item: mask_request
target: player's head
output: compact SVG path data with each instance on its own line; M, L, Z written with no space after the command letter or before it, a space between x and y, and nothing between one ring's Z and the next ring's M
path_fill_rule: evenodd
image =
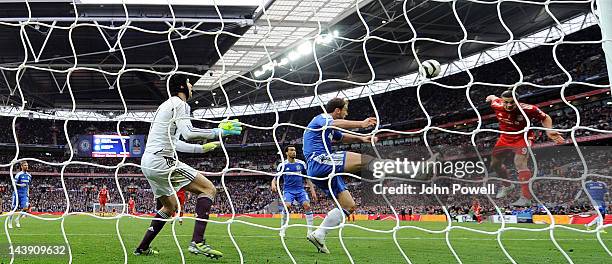
M192 97L192 86L189 80L188 76L187 76L183 74L174 74L170 79L169 86L171 95L174 96L178 96L179 93L183 93L185 96L187 100Z
M334 98L329 101L328 101L326 105L326 109L327 113L331 115L334 119L344 119L348 114L348 103L349 103L348 99L340 98Z
M503 106L506 111L511 111L515 109L516 109L516 103L514 99L512 94L512 90L506 90L501 94L501 98L503 102Z
M28 162L26 161L22 161L18 164L20 164L20 170L25 172L28 171L29 167Z
M295 146L291 145L289 145L285 147L285 153L288 158L295 158L297 154Z

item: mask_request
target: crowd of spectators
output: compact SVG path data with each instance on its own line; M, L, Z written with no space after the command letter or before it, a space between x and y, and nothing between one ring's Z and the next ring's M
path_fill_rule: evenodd
M42 176L32 171L33 179L30 191L30 202L34 212L93 212L99 190L103 185L108 188L110 196L109 204L116 204L115 209L120 213L122 201L121 194L126 202L130 196L135 199L137 213L154 213L156 204L148 183L144 177L134 177L119 176L116 183L114 176L76 176L64 177L63 182L59 175ZM546 158L538 162L537 178L532 184L534 196L554 214L585 213L593 210L578 178L585 172L578 156L565 154ZM225 176L223 184L220 177L210 177L219 191L212 213L262 213L279 212L269 205L280 205L278 193L270 192L270 181L272 176L262 175L252 176ZM473 202L478 201L485 215L495 214L496 206L484 195L438 195L439 202L433 195L413 195L408 197L401 195L386 195L387 199L397 212L401 209L409 208L415 214L443 214L443 205L452 213L460 214L469 211ZM393 214L391 209L381 195L375 195L372 191L372 184L350 177L344 177L349 189L355 198L357 205L356 214ZM609 150L595 149L584 153L590 173L610 175L612 162ZM318 201L311 203L314 213L324 213L334 206L334 201L317 189ZM10 181L2 181L0 185L3 212L10 210L12 190ZM516 195L500 199L491 197L500 210L509 212L513 210L510 205ZM437 178L432 182L439 186L448 186L459 181L446 178ZM193 212L196 200L188 195L184 211ZM532 210L537 214L546 214L543 207L534 206ZM495 179L489 179L486 183L502 184ZM598 180L608 181L608 185L612 185L612 180L600 178ZM302 212L302 208L294 207L294 212ZM479 186L484 183L480 181L473 186ZM473 178L469 180L481 180L484 178ZM567 178L562 180L548 177Z
M432 126L476 117L476 111L469 106L465 89L449 89L433 84L427 84L421 88L418 94L416 87L408 87L372 96L382 127L400 130L418 129L424 127L427 123L426 115L418 105L417 97L420 97L426 111L432 118ZM523 81L539 85L558 85L546 89L524 84L517 88L517 95L523 102L534 103L549 100L560 99L561 84L569 80L552 57L553 49L547 44L511 56L525 77ZM597 84L607 84L605 61L601 45L589 44L565 44L558 47L556 51L559 62L572 76L572 80ZM477 83L470 87L469 96L482 116L492 112L483 99L490 94L500 94L505 88L486 85L486 83L513 84L519 80L518 72L507 58L469 70ZM63 120L49 120L25 118L18 118L15 127L19 142L25 144L66 144ZM97 134L116 133L116 122L90 122L68 121L68 138L83 134ZM242 137L228 137L225 143L236 144L254 144L274 141L270 129L262 129L247 127ZM310 108L283 112L279 114L279 123L288 122L305 127L312 117L322 112L319 106ZM367 97L351 101L349 118L360 119L374 115L374 108ZM272 113L239 117L241 122L258 127L271 127L275 122L276 116ZM276 135L280 142L295 142L303 131L297 128L282 126L276 130ZM147 134L149 124L145 122L122 122L120 128L121 134ZM565 40L596 39L601 35L598 27L593 26L567 36ZM443 85L468 85L469 79L465 71L436 80ZM0 143L14 143L11 117L1 117L0 125L7 133L0 135ZM598 88L576 84L572 84L565 89L564 97ZM593 110L589 108L580 113L581 118L592 118ZM199 121L194 124L201 127L211 127L215 124ZM557 122L559 128L571 126L571 124Z

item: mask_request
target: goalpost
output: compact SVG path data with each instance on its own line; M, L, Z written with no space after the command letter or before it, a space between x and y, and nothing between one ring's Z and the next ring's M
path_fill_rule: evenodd
M106 206L106 212L104 213L116 214L121 214L124 207L124 205L123 204L113 203L107 203ZM93 212L94 214L98 214L101 213L100 203L93 203ZM127 205L125 205L126 211L125 213L128 214L131 212L127 212Z
M129 29L144 34L156 34L166 36L170 39L173 34L180 34L181 38L188 34L194 33L211 35L217 37L223 34L235 34L227 31L222 23L219 30L208 32L191 28L182 27L175 17L167 18L168 29L161 31L157 31L129 24L135 20L128 16L129 10L127 2L133 3L136 1L124 1L122 5L126 13L121 22L111 26L103 25L95 21L84 20L67 26L58 26L54 23L48 22L41 22L35 19L30 11L26 20L18 21L0 18L0 26L10 27L25 32L25 27L43 27L56 30L67 30L71 32L77 27L87 27L102 31L102 29L117 30L122 33L117 36L120 41L122 34ZM70 77L76 72L83 70L100 72L106 75L119 78L127 72L132 71L157 74L164 77L177 73L182 73L203 78L209 74L196 74L178 71L179 61L175 62L177 67L168 72L158 71L143 64L131 69L125 69L128 64L124 61L117 72L100 69L93 65L77 66L78 55L74 54L75 65L71 64L64 68L45 68L37 64L43 50L36 52L24 35L21 43L26 54L26 59L16 65L0 65L0 69L15 72L15 79L20 79L24 69L34 69L54 74L65 75L68 83L66 90L72 94L72 88L70 84ZM554 234L555 229L563 228L578 232L587 233L583 230L563 227L556 223L552 214L546 211L552 222L547 227L536 230L518 227L507 227L504 218L500 217L501 227L495 231L487 232L471 227L458 227L450 221L443 231L427 229L422 230L431 233L445 233L446 248L442 250L449 250L459 263L463 262L462 256L455 249L449 235L453 229L463 229L478 233L496 234L498 243L508 261L516 263L515 254L508 251L503 243L502 234L509 230L520 230L532 232L548 232L550 239L557 249L570 264L574 261L566 249L560 246ZM400 88L409 87L421 87L427 83L435 83L435 80L426 80L418 78L417 73L386 81L376 81L374 67L366 57L367 67L372 70L373 75L371 79L360 83L347 79L339 79L334 81L360 88L362 92L352 93L346 97L356 98L369 96L387 91L386 87L394 84L401 83ZM67 111L57 111L53 115L32 110L27 108L26 102L22 99L23 105L15 107L5 107L0 110L2 115L13 117L14 121L18 118L27 117L32 114L37 118L52 118L64 121L64 128L68 128L68 121L81 119L102 120L95 112L77 111L78 102L72 101L72 108ZM598 23L602 30L603 39L602 44L607 62L608 76L612 73L612 1L604 0L585 0L572 2L589 3L598 8L599 19ZM215 39L216 54L223 59L218 62L221 68L218 73L222 76L230 76L234 78L242 78L261 85L265 86L279 80L270 77L263 79L254 77L254 75L263 76L268 72L274 72L274 67L285 65L291 60L292 54L287 55L286 60L274 61L268 61L261 69L246 77L237 77L237 72L225 63L227 56L220 54L219 45ZM380 38L369 34L371 25L365 25L368 29L368 35L360 39L349 39L342 36L342 32L321 34L320 30L312 36L300 36L299 39L310 44L298 46L299 50L305 54L316 53L316 45L323 43L328 43L334 38L344 38L348 41L355 42L363 42L363 49L367 53L366 42L373 40L394 43L398 41ZM321 78L313 83L297 83L302 86L314 89L314 93L309 99L314 102L313 106L323 106L325 99L347 95L343 93L318 93L318 87L326 82ZM367 230L371 232L392 234L396 248L390 249L399 251L404 262L411 262L411 253L400 245L398 241L398 232L403 229L412 228L408 226L401 226L399 222L391 230ZM151 114L144 118L140 118L139 113L130 113L129 106L125 105L123 109L115 109L124 114L107 119L119 122L127 120L132 120L144 122L150 121ZM341 236L344 228L359 225L354 223L346 223L344 218L342 223L338 228L340 232L340 240L343 252L351 263L359 263L359 259L354 259L351 255L352 251L345 245L345 241L351 238ZM107 204L107 212L112 212L115 208L117 215L105 219L111 221L118 221L128 214L121 214L124 205L128 205L126 197L120 192L123 203ZM497 59L509 57L517 53L512 53L508 48L511 44L522 42L510 34L511 38L508 42L494 43L505 55ZM262 107L262 113L268 111L278 116L281 106L290 106L292 102L284 101ZM443 70L449 76L453 70L461 71L485 64L477 60L473 64L463 68L448 64L443 66ZM222 111L223 118L228 118L234 113L240 113L247 106L233 106L228 103L228 107ZM513 1L507 0L514 3L540 5L547 9L549 4L565 4L562 2L549 1L545 2L521 0ZM238 223L233 217L229 220L221 221L211 221L210 224L221 225L227 225L228 234L232 237L231 225ZM569 129L563 130L572 134L571 139L575 139L574 132L579 129L583 129L605 133L610 132L577 125ZM276 14L268 14L267 6L261 3L262 22L269 23L272 19L268 17ZM273 230L283 230L289 227L300 226L292 223L281 227L270 227L258 225L251 223L245 223L252 226ZM432 123L432 116L426 113L428 124L419 134L438 128ZM294 263L299 259L299 255L292 252L287 246L283 240L281 240L286 252ZM62 166L61 175L64 182L64 169L71 164L75 164L71 153L70 160L66 163L54 163L53 165ZM119 50L124 54L123 47L119 44L111 45L105 37L105 41L109 44L109 53ZM352 3L352 11L357 13L363 18L360 1ZM492 1L465 0L482 4L499 5L506 0ZM270 47L264 46L261 50L265 55L263 59L269 59L273 55ZM401 41L404 45L412 43L412 50L415 51L414 42L421 39L416 34L411 40ZM430 2L448 2L452 7L453 12L457 17L456 1L439 0ZM597 239L607 254L612 255L598 232ZM244 261L240 247L231 237L233 244L240 257L240 262ZM271 133L281 124L276 119L273 126L263 128ZM138 164L131 164L121 163L110 167L118 170L124 166L138 166ZM17 154L15 159L11 160L10 167L18 162L26 159L40 161L36 159L26 158L17 159ZM276 33L267 28L263 34L268 39ZM280 138L275 133L274 141L277 148L281 150ZM466 135L474 135L482 131L480 127L475 130L462 133ZM23 89L28 89L18 84L14 92L23 95ZM407 16L406 29L416 32ZM99 213L99 203L93 203L93 214ZM315 55L319 75L323 76L323 72ZM367 135L372 136L381 131L378 125L375 130ZM230 195L225 185L225 177L222 177L222 184L227 195ZM465 88L468 95L473 84L471 81ZM63 219L72 212L68 212L55 220L61 220L63 225ZM117 227L117 235L125 249L122 237ZM466 43L465 39L452 44L460 46ZM234 217L236 212L233 204L230 199L230 206ZM176 58L176 48L170 44L172 54ZM67 244L70 244L64 229L61 229ZM372 100L372 108L378 117L378 111ZM269 176L275 176L274 172L259 172ZM173 239L179 244L173 225ZM504 24L504 20L500 11L497 18ZM559 40L552 45L556 46L563 44L563 40ZM224 175L232 169L240 168L223 168ZM404 12L407 5L410 0L403 0ZM473 42L483 44L491 44L483 41L473 40ZM312 12L316 14L319 7L312 7ZM225 88L220 84L221 91L227 96ZM169 9L174 10L170 0L167 5ZM241 37L247 39L256 37L250 35L246 35ZM219 7L214 1L210 1L218 11ZM213 83L221 84L221 79L217 78ZM98 164L86 163L91 166L104 167ZM15 184L11 170L11 180L14 189ZM598 231L610 225L606 225L597 227ZM112 88L121 90L120 83ZM214 113L215 104L211 105L212 110L206 110ZM71 150L75 147L69 141L68 145ZM30 2L24 1L25 5L30 9ZM209 122L202 118L192 118L196 120ZM267 94L270 98L274 97L268 89ZM397 209L392 211L398 220ZM7 238L11 241L11 234L6 232ZM448 131L448 133L463 134L456 131ZM17 214L14 208L8 214ZM179 250L182 258L184 264L183 250ZM289 124L291 126L302 129L299 125ZM465 30L465 26L459 21L461 28ZM457 52L463 58L460 47ZM16 143L18 153L21 145ZM606 85L593 86L610 88ZM581 176L583 180L587 178L586 174ZM71 41L65 45L75 45ZM493 83L489 85L507 86ZM537 126L533 124L527 128L533 128ZM464 60L456 62L467 64ZM420 99L419 106L424 109ZM575 82L570 77L569 83ZM122 102L125 98L120 93ZM33 214L32 217L43 219ZM258 124L248 124L252 126L258 126ZM520 73L520 67L515 66ZM533 183L533 178L530 182L530 187ZM545 38L545 42L552 40ZM68 197L68 193L65 189L66 197ZM564 100L566 95L561 94ZM611 177L605 174L606 179ZM449 213L444 211L448 218ZM559 64L555 55L555 61ZM521 83L524 80L516 80ZM15 129L13 122L13 133ZM482 121L479 115L479 122ZM467 39L467 34L463 33ZM196 116L206 116L202 114Z

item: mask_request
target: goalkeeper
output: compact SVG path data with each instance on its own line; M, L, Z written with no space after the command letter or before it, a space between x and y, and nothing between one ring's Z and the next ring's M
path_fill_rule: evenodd
M175 150L180 152L199 153L205 153L215 149L221 144L217 141L204 144L192 144L182 141L181 137L187 140L212 139L217 139L221 136L240 135L243 127L236 120L220 122L218 128L210 129L199 129L192 126L190 119L190 108L186 101L192 96L192 86L185 75L175 74L170 80L170 91L172 96L158 107L149 131L145 151L141 160L141 168L150 185L155 197L162 203L162 207L157 212L145 234L140 244L134 252L135 255L154 255L159 253L150 247L152 241L178 208L176 190L184 189L194 194L197 198L195 211L197 220L195 224L192 239L188 248L191 253L212 258L218 258L224 255L220 252L207 245L204 236L210 210L216 194L216 188L213 183L192 167L178 161Z

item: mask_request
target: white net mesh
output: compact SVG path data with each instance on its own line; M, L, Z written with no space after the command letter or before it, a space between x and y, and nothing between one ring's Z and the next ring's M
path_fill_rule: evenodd
M4 115L13 117L13 133L17 151L11 162L2 166L11 168L21 160L35 161L50 166L59 166L66 202L64 213L60 217L52 218L30 215L37 219L47 221L60 221L64 242L71 245L65 230L65 217L75 214L84 214L101 219L117 221L116 230L126 261L130 249L124 243L119 227L119 220L128 215L126 198L120 190L120 202L116 204L117 216L102 217L88 213L72 211L68 192L64 181L65 171L69 166L81 165L112 171L117 189L122 190L118 175L127 167L139 167L139 164L127 163L125 157L118 164L108 165L73 160L75 146L69 143L70 158L63 162L50 162L35 158L21 157L15 124L17 119L32 115L36 118L49 118L63 122L63 130L67 132L70 120L94 120L105 119L117 122L117 133L121 136L120 123L126 121L150 122L152 114L133 110L126 104L119 79L126 73L147 73L166 77L180 73L200 78L204 85L217 85L228 107L217 107L214 102L210 108L195 111L193 120L211 123L219 123L203 118L214 118L248 114L274 113L274 123L269 126L245 123L246 128L271 132L278 151L282 149L277 130L283 126L303 130L308 128L288 122L280 122L279 111L296 109L308 106L323 106L330 99L338 96L349 98L369 97L374 116L381 118L373 98L374 95L416 85L417 95L432 84L446 89L464 91L469 105L477 117L477 126L467 132L434 125L434 119L419 96L418 104L426 119L426 126L415 131L398 131L384 128L379 124L372 131L365 133L343 130L347 133L364 136L372 136L385 133L422 136L428 151L432 152L427 140L427 134L438 131L470 137L472 145L476 147L478 133L517 134L532 130L550 131L527 120L527 127L522 131L511 133L481 126L483 118L470 96L473 87L484 86L504 89L511 88L516 99L518 86L529 86L541 89L560 88L560 99L574 111L576 118L575 124L567 128L554 130L568 133L585 168L580 176L571 179L558 177L533 177L528 182L536 201L542 204L533 188L534 181L547 180L577 181L583 183L590 177L612 178L590 171L577 143L576 131L583 130L604 134L611 131L582 125L580 112L565 96L567 87L578 85L608 90L609 84L595 84L574 79L572 73L558 60L560 45L601 44L603 40L564 40L567 34L594 24L599 24L595 1L465 1L498 10L496 16L506 32L497 32L508 37L503 41L484 41L471 38L458 13L458 7L463 1L433 1L437 7L442 2L452 11L461 30L458 34L458 41L447 41L421 36L408 14L409 8L421 5L407 0L402 2L405 24L404 31L413 34L408 40L388 39L370 33L376 27L364 20L363 3L350 1L310 1L306 4L296 3L292 8L310 17L309 29L275 27L274 21L288 14L277 8L268 9L267 2L260 5L263 15L259 20L259 34L245 36L228 31L217 2L210 3L218 15L218 26L211 30L183 26L174 15L165 19L166 28L159 30L133 26L134 18L130 16L130 4L121 4L123 14L116 17L117 22L99 21L81 16L75 2L74 16L69 25L61 26L55 21L38 18L29 1L23 2L28 11L27 17L0 21L1 26L13 28L19 31L25 55L24 60L11 66L1 66L2 74L10 72L17 81L25 71L31 70L47 72L62 93L69 93L71 104L67 111L59 110L52 113L31 109L24 99L20 106L3 108ZM126 31L165 36L170 40L178 36L181 40L192 34L213 36L215 51L220 59L212 77L207 74L200 75L179 70L181 64L172 41L166 42L171 53L171 69L167 71L155 70L155 62L130 65L128 52L122 47L121 39ZM458 86L421 78L415 73L383 81L379 77L380 73L371 62L368 43L381 42L404 45L406 54L413 54L416 63L421 64L419 42L456 46L457 61L442 65L442 78L463 71L467 76L467 82ZM561 246L555 236L555 230L562 229L585 233L596 233L598 242L608 255L601 258L612 256L599 231L609 225L599 225L593 232L556 223L556 218L545 208L550 223L540 228L526 228L507 225L503 219L497 231L490 231L453 224L449 219L443 230L432 230L416 226L401 225L397 211L385 196L397 223L392 229L378 230L343 221L338 227L340 243L350 263L359 262L345 244L343 229L350 227L374 233L391 234L396 247L405 262L411 263L411 257L400 244L397 234L406 228L436 234L444 234L447 248L459 264L467 260L456 251L450 236L451 230L462 230L496 236L497 242L509 262L516 263L515 256L506 249L502 235L509 231L548 232L550 240L569 263L579 262ZM123 103L123 109L114 109L118 115L109 119L95 112L78 110L79 102L74 98L71 80L81 71L97 72L107 78L109 86L115 89ZM368 77L358 81L348 78L323 78L329 76L319 61L326 54L318 54L320 47L333 41L363 44L363 61L359 62L369 69ZM554 63L561 71L562 82L550 85L532 82L526 79L521 68L513 59L513 55L536 46L551 46ZM83 28L98 30L107 46L109 54L120 57L116 70L107 70L80 62L83 54L77 54L71 37L73 32ZM505 4L539 6L554 22L549 28L523 38L517 38L506 24L502 8ZM273 177L275 172L229 167L230 152L222 144L226 162L221 173L221 184L231 208L231 217L225 221L209 220L212 225L226 225L228 234L237 252L241 263L245 261L245 257L234 237L232 226L238 223L268 230L280 230L304 225L290 223L276 228L239 219L226 184L226 175L234 173L254 173ZM56 30L68 31L70 37L67 44L71 46L73 55L64 66L45 67L40 61L50 47L46 47L46 39L40 48L33 46L25 30L31 28L48 30L47 38ZM246 106L232 105L223 84L228 78L256 84L266 90L270 102ZM508 59L519 77L508 83L493 83L476 81L470 69L501 59ZM360 38L353 39L323 28L323 23L331 21L341 13L334 8L355 13L367 33ZM310 57L317 67L314 80L299 82L284 79L275 74L276 70L292 61L297 56ZM250 56L262 55L270 62L250 75L240 75L241 62L252 65L257 61L238 51L221 52L217 38L222 35L237 37L241 45L252 45ZM308 97L275 101L269 85L280 82L302 89L309 88L314 94ZM575 4L590 5L592 10L573 20L559 21L549 7ZM464 55L463 48L473 44L481 44L489 48L483 53ZM277 50L295 44L299 53L290 53L284 58L273 57ZM328 84L340 84L353 88L330 93L325 89ZM285 251L294 264L301 258L287 247L285 240L280 239ZM184 264L185 260L173 223L172 234ZM10 92L24 98L24 89L18 81L15 89ZM346 173L331 173L325 180L340 175L361 179L361 177ZM475 182L484 184L492 180L510 180L491 177L485 177ZM170 0L167 7L173 15L175 6ZM5 233L10 244L11 236L5 224ZM497 214L505 214L496 204ZM444 214L450 219L449 211L444 207ZM491 203L495 204L493 197L487 197ZM113 37L104 31L115 32ZM14 207L9 214L17 214ZM318 34L309 34L312 29ZM59 82L56 76L63 76ZM530 159L536 161L532 153Z

